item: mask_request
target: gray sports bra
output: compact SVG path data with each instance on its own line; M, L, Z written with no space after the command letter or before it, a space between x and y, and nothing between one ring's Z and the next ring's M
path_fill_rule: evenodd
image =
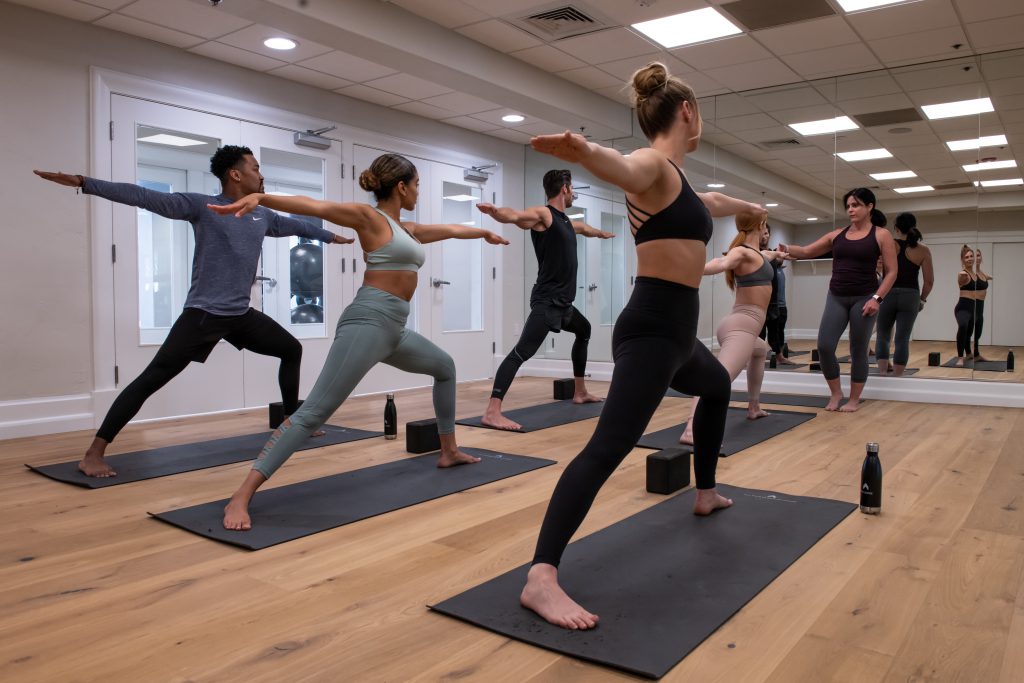
M770 286L774 278L774 270L769 260L762 254L758 251L763 260L761 267L749 274L745 275L741 275L734 273L734 283L736 287ZM754 249L747 245L743 245L750 249Z
M392 230L392 239L381 247L371 252L365 252L366 270L387 270L418 271L425 261L425 248L400 225L379 208L373 207L379 214L386 218Z

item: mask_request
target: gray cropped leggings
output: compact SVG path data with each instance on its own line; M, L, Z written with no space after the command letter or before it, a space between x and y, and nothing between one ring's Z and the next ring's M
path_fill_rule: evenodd
M895 325L894 351L892 359L894 365L906 366L909 358L910 339L915 321L920 309L920 293L918 289L901 287L891 289L880 306L877 318L876 355L877 360L886 360L890 358L889 347Z
M301 444L332 415L374 365L382 362L408 372L431 375L434 379L433 400L439 434L454 433L456 369L452 358L428 339L404 327L409 313L409 302L376 288L364 285L358 291L354 300L344 311L337 325L335 338L321 373L305 401L271 437L252 467L268 478L288 459Z
M837 345L844 330L849 326L849 339L851 362L851 381L855 383L865 383L868 375L868 357L869 343L875 322L876 316L864 316L861 310L871 295L849 296L838 296L829 292L819 328L817 344L823 376L829 380L839 378L840 370L836 355Z

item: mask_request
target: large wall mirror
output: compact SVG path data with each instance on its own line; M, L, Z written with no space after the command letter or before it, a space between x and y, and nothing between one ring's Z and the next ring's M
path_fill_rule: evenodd
M911 326L902 314L903 326L911 328L906 377L1024 382L1024 372L1012 361L1012 353L1024 344L1024 317L1017 312L1017 280L1024 272L1024 182L1018 160L1024 156L1024 49L924 63L700 98L705 127L700 153L687 162L687 178L698 191L714 189L769 206L772 248L779 243L808 244L830 230L849 224L841 197L855 186L871 188L892 232L899 214L911 213L930 253L934 283ZM610 329L630 290L636 266L620 192L601 185L579 170L576 218L617 234L614 240L579 240L578 304L594 325L591 359L610 361ZM794 365L776 367L768 372L808 373L833 266L828 254L820 258L786 263L782 269L786 313L785 338ZM734 295L720 275L707 279L701 289L700 338L714 349L717 324L731 311ZM544 202L539 178L558 161L527 151L527 204ZM722 253L737 233L732 219L718 219L708 258ZM552 334L538 357L568 359L571 340ZM536 262L527 244L525 299L536 276ZM792 124L849 120L834 132L825 125L797 130ZM897 323L889 347L891 357L895 350ZM845 336L837 355L849 354ZM841 363L842 373L849 374L850 363ZM872 374L879 372L872 356Z

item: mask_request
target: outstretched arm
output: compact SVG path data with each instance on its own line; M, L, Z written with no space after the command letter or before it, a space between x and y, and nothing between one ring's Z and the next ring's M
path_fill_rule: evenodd
M615 237L614 233L604 231L600 230L580 221L572 221L572 224L575 234L590 238L610 239Z
M491 244L508 246L509 242L499 235L491 231L476 227L454 224L422 224L410 222L403 222L403 226L420 242L426 244L448 239L483 239Z
M767 218L767 211L758 204L737 199L718 192L696 193L708 209L712 217L732 216L740 213L749 212L762 215L762 221Z
M789 254L796 259L803 259L814 258L822 255L831 250L833 241L835 237L841 231L837 229L828 233L809 245L805 246L778 244L778 250Z
M323 228L308 221L274 213L268 235L275 237L293 236L299 236L334 244L348 244L355 242L353 238L344 237L329 230Z
M639 194L649 190L659 177L662 155L650 149L640 149L628 156L624 156L616 150L588 141L581 135L567 131L563 134L532 137L531 144L536 151L548 154L572 163L578 163L601 179L614 184L631 194Z
M262 206L287 213L318 217L338 225L354 228L358 232L364 229L370 222L373 210L369 205L354 203L341 203L314 199L303 196L288 196L253 193L227 205L209 205L210 210L223 215L233 214L239 217L246 215L258 206Z
M544 231L550 226L551 212L545 207L532 207L522 210L518 210L507 207L497 207L489 203L477 203L477 208L483 213L491 217L497 222L505 224L512 224L524 230Z
M148 189L132 183L113 183L79 175L33 170L36 175L46 180L65 186L81 188L84 193L101 197L117 203L130 205L145 209L164 217L175 220L192 220L197 217L201 204L195 201L195 196L177 192L167 193Z
M731 249L724 255L711 260L705 264L704 271L704 275L712 275L735 269L741 264L745 256L745 249L738 247Z

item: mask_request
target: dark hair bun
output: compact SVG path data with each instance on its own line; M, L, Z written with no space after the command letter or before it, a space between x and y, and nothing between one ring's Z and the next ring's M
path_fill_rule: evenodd
M633 87L639 101L648 98L659 89L664 88L667 84L669 79L669 75L666 67L659 62L653 62L635 72L633 79Z
M361 188L366 191L373 192L381 189L381 182L377 175L367 168L360 175L358 181Z

